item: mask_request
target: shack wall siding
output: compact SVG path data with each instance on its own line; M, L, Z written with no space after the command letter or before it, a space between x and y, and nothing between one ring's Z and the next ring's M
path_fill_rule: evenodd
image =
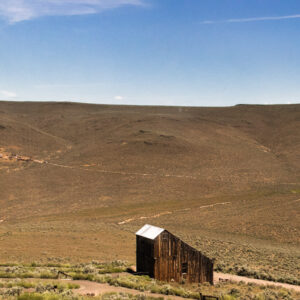
M213 262L200 252L188 245L172 234L165 230L153 240L148 240L147 238L137 237L137 271L139 272L148 273L150 276L162 281L169 281L173 280L177 282L185 281L191 283L198 283L209 282L213 285ZM188 268L186 274L183 274L183 266ZM149 250L144 249L151 246L151 254L149 254Z

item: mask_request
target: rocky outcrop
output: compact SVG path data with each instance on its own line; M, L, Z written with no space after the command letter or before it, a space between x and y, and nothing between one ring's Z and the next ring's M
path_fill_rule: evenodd
M36 160L28 156L19 155L17 154L13 154L5 152L1 152L3 153L0 153L0 159L2 160L11 161L28 162L35 162L41 164L46 163L46 161L42 160Z

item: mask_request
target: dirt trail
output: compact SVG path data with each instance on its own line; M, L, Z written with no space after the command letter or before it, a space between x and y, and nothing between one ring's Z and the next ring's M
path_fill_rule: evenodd
M169 299L183 299L182 297L174 296L168 296L160 294L154 294L150 292L142 292L137 290L121 287L110 286L109 284L104 284L93 282L87 281L78 281L73 281L81 286L80 288L74 292L83 295L94 293L96 295L112 292L124 293L128 293L136 295L138 294L142 294L154 297L163 297ZM282 287L288 289L292 289L296 291L296 292L300 292L300 286L270 281L250 278L246 277L229 274L218 273L214 273L214 282L216 283L223 280L226 281L226 280L238 282L253 283L258 285L271 286L277 286Z
M159 294L155 294L148 291L142 291L121 287L112 286L106 283L99 283L90 281L82 280L56 279L57 280L49 279L45 279L36 278L32 279L27 279L31 281L60 282L64 283L69 282L76 283L81 287L78 289L74 289L73 292L78 295L93 295L97 296L106 293L112 293L110 292L119 293L126 293L136 295L145 295L157 298L164 298L169 299L180 300L187 299L182 297L167 295ZM258 285L271 286L277 286L282 287L286 289L291 289L297 292L300 292L300 286L288 284L269 281L256 279L240 276L230 274L218 273L214 272L214 282L215 284L220 281L228 281L249 283L253 283ZM120 275L124 275L124 273L120 273Z
M53 279L29 278L25 281L41 282L41 281L45 282L54 283L63 283L65 284L69 282L74 283L79 285L81 287L78 289L72 289L73 293L77 295L92 295L97 296L106 293L124 293L136 295L145 295L157 298L164 298L169 299L180 300L187 299L182 297L160 294L155 294L148 291L141 291L129 288L112 286L106 283L99 283L91 281L83 280L58 279ZM123 275L127 273L117 273L120 275ZM12 279L4 278L8 281Z
M218 203L202 206L198 207L201 209L202 208L215 207L213 206L224 205L231 204L231 202L224 202L220 203Z
M84 295L91 294L95 294L93 295L97 296L101 294L113 292L120 293L127 293L135 295L140 295L140 294L149 296L157 298L162 297L168 299L184 299L184 298L176 296L168 296L160 294L152 294L154 293L144 291L144 292L132 289L121 287L110 286L109 284L96 283L96 282L83 281L79 280L81 281L71 281L80 285L80 289L73 290L75 294Z
M161 212L151 216L143 216L135 218L130 218L123 221L118 222L118 225L122 225L138 220L146 219L150 219L157 218L164 215L168 215L180 212L188 211L192 209L192 208L183 208L185 209L180 209L172 211ZM220 205L227 205L232 203L230 202L222 202L220 203L216 203L202 206L193 208L193 209L199 209L208 208Z
M257 279L240 276L231 274L217 273L215 271L214 275L214 279L215 283L223 280L224 281L228 280L229 281L241 282L250 283L254 283L258 285L268 285L279 286L288 289L292 289L298 292L300 292L300 286L283 283L276 282L264 280Z
M168 296L160 294L154 294L150 292L142 292L137 290L121 287L110 286L109 284L104 284L81 280L76 281L71 281L80 285L80 288L78 290L74 290L77 294L84 295L93 293L96 295L112 292L124 293L128 293L136 295L138 294L142 294L154 297L163 297L169 299L183 299L182 297L174 296ZM214 272L214 282L216 283L220 281L231 281L238 282L253 283L258 285L271 286L277 286L289 289L295 290L296 292L300 292L300 286L282 283L251 278L229 274L219 273Z
M197 177L193 176L186 175L166 174L159 174L143 173L129 172L117 171L113 171L101 169L96 169L84 167L76 166L72 166L55 163L50 162L45 160L39 160L28 157L18 155L14 155L7 153L0 153L0 158L4 160L24 161L28 162L32 162L40 164L45 164L57 167L64 168L93 172L121 175L128 176L132 176L153 177L163 177L180 178L193 179L197 179Z
M65 168L73 169L77 169L85 171L95 172L104 173L121 175L130 176L141 176L148 177L146 176L153 177L169 177L182 178L193 179L197 179L197 177L193 176L186 175L166 174L159 174L143 173L129 172L117 171L113 171L101 169L90 169L81 167L64 165L55 163L48 162L47 164L54 166Z

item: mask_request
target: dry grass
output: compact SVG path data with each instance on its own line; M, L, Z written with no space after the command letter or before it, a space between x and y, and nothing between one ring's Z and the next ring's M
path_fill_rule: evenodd
M205 295L217 296L222 300L240 299L259 300L285 299L287 300L298 299L300 294L293 291L278 287L270 286L260 286L255 284L251 284L227 282L221 282L213 286L206 284L199 285L195 284L191 285L183 285L175 283L166 283L157 281L146 276L135 276L127 274L117 275L101 274L101 267L99 270L99 265L93 264L88 265L74 266L60 266L59 268L66 270L76 278L89 280L101 283L107 283L115 287L124 287L140 291L141 293L146 292L150 292L154 294L161 294L161 299L166 295L177 296L185 298L200 299L200 294ZM0 280L0 299L23 300L52 300L71 299L69 300L89 299L89 297L77 296L73 294L72 290L78 288L78 285L71 282L63 284L49 280L41 282L22 279ZM92 299L125 300L131 299L134 300L155 300L149 296L133 295L129 293L111 293L96 297ZM48 268L50 267L30 267L36 269L34 273L43 272L40 268ZM20 275L20 270L13 269L18 272L14 274L16 278ZM116 265L112 264L106 268Z

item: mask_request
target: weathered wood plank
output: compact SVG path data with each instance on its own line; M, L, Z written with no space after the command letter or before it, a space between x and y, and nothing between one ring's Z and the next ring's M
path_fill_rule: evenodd
M173 280L179 282L184 280L191 283L198 283L209 282L213 285L213 261L192 247L185 243L175 236L165 230L153 240L142 237L137 237L136 244L137 249L136 252L137 271L139 272L148 273L150 276L162 281L169 281Z

